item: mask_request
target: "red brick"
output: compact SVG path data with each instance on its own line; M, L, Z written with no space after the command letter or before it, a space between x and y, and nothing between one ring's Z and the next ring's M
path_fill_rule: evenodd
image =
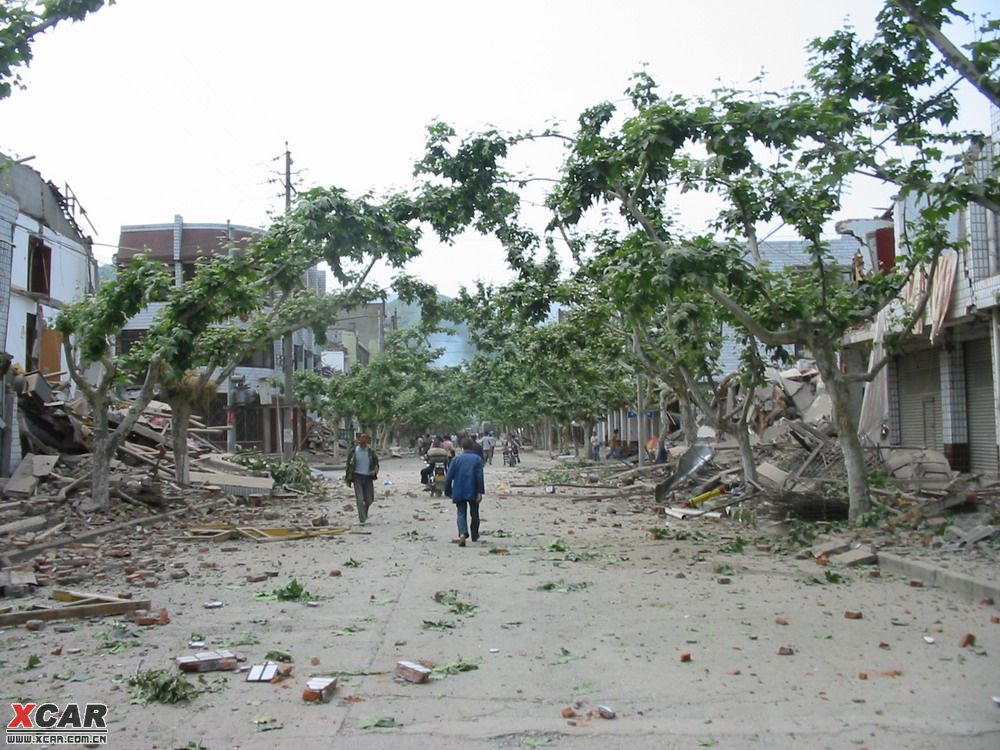
M778 617L775 619L775 623L782 626L787 626L789 623L787 619L783 617Z
M692 661L692 656L690 652L682 652L679 658L682 663L687 663Z
M787 646L780 646L777 652L778 655L782 655L787 656L794 655L794 648Z
M857 620L863 618L863 613L860 611L855 611L849 610L845 611L844 615L846 619L852 619Z
M394 671L394 675L410 682L417 683L422 683L428 680L431 673L431 669L423 665L408 661L398 661Z
M561 712L562 717L567 719L572 718L577 716L576 712L573 708L569 707L564 707Z
M970 647L975 645L976 637L971 633L965 633L960 639L958 644L960 648L965 648Z

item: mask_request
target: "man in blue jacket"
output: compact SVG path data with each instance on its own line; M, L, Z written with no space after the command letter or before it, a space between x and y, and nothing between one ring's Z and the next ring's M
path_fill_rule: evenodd
M483 459L472 451L475 442L469 437L465 437L462 442L463 453L452 460L446 476L444 489L445 495L451 498L456 507L459 537L458 542L459 546L464 547L469 536L469 522L466 514L471 514L471 539L476 542L479 537L479 507L484 491Z

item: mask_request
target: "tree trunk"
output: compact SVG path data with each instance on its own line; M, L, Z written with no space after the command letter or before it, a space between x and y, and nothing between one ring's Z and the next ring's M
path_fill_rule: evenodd
M848 482L849 512L849 520L854 521L871 510L867 468L855 421L851 415L849 385L841 380L836 354L831 342L818 342L812 349L819 371L832 403L832 416L838 439L838 443L844 458Z
M193 404L187 399L182 397L174 399L171 405L172 413L172 434L176 483L181 486L188 486L190 482L190 469L188 443L188 432L191 415L193 411Z
M691 445L697 441L697 433L698 427L694 412L694 407L691 399L686 390L681 390L678 395L680 414L681 428L684 435L686 444Z
M743 403L740 408L737 422L733 431L738 444L742 469L746 480L758 481L756 463L751 444L748 426L748 418L753 405L754 390L749 387L746 391Z
M106 399L95 400L91 405L93 413L94 427L92 438L92 470L91 493L93 501L102 509L107 509L110 501L109 486L110 463L112 451Z

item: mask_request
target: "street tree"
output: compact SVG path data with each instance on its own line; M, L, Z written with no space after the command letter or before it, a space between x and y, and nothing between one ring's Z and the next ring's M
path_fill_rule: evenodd
M953 69L895 5L888 5L879 15L875 38L863 42L849 28L812 43L814 61L805 86L778 94L721 89L708 98L661 95L649 74L636 74L624 112L613 103L601 103L581 113L576 134L503 135L491 130L453 143L455 132L439 123L429 130L428 156L417 165L449 185L440 192L465 209L466 226L496 227L514 262L525 242L494 216L498 210L516 220L518 180L503 169L511 147L529 137L559 137L567 143L567 158L547 204L554 215L549 229L565 235L605 209L662 255L664 287L672 296L699 288L756 339L779 352L799 346L812 354L833 402L833 419L846 464L851 519L870 509L865 461L849 405L848 385L874 376L874 372L843 374L838 356L845 331L868 322L893 300L918 266L925 266L932 281L941 253L957 246L946 230L946 219L972 200L996 210L996 169L985 180L965 168L965 149L983 137L950 130L958 109L952 86L944 80ZM843 272L823 240L824 229L837 217L845 188L860 175L871 176L900 190L903 197L918 195L921 203L900 244L908 252L893 270L878 269L861 284L844 283ZM805 268L792 273L774 273L761 255L758 231L779 221L802 238L809 258ZM718 199L719 211L700 232L679 232L668 222L676 191L699 191ZM898 341L923 313L923 299L894 333ZM994 37L979 44L979 60L992 59L996 25L989 22ZM951 4L935 6L928 0L920 8L938 7L933 17L956 16Z
M104 0L6 0L0 6L0 100L10 96L14 88L22 86L19 69L29 65L33 56L32 46L36 37L65 20L82 21L88 14L98 10L106 4ZM107 5L113 5L115 0L108 0Z
M242 358L289 331L311 327L321 332L340 312L371 298L377 291L364 281L378 259L398 267L417 254L418 230L410 228L411 210L406 203L391 196L380 203L366 196L354 200L341 190L316 188L303 194L297 206L247 246L200 261L191 280L173 286L166 269L140 255L95 294L64 308L55 324L63 335L71 376L92 407L95 419L93 497L102 507L108 503L108 468L112 457L158 388L173 410L173 442L178 482L188 482L187 425L195 406L226 379ZM113 342L130 318L156 301L162 304L146 336L124 356L114 354ZM106 429L112 388L130 379L143 385L114 431ZM321 295L300 287L306 269L325 259L342 287L331 295ZM86 382L86 372L95 363L103 373L96 387Z

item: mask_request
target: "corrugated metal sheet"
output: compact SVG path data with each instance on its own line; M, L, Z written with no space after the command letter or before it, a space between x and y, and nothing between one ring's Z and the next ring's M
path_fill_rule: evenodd
M898 393L900 422L900 443L905 446L924 447L939 451L943 450L942 414L939 355L938 350L927 350L900 356L897 361L897 371L899 375Z
M1000 471L998 464L997 437L996 429L997 407L994 401L993 386L996 375L993 365L989 338L969 342L965 344L965 366L970 456L970 467L973 472L995 475Z

